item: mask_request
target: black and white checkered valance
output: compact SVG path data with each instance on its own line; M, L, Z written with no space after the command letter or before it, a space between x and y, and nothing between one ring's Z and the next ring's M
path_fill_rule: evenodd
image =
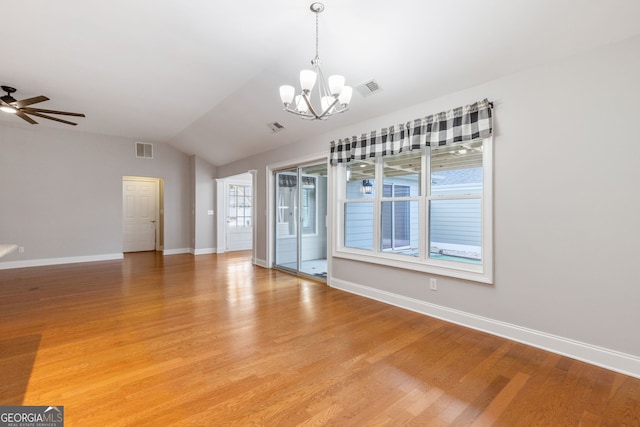
M330 161L332 165L348 162L352 160L363 160L369 157L376 157L390 155L427 146L445 145L474 140L491 136L493 128L492 119L492 103L485 99L475 103L418 119L399 125L372 131L359 137L355 136L331 142L331 148Z

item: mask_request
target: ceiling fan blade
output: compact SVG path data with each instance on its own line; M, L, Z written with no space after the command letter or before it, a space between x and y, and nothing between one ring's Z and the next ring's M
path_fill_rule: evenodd
M38 122L37 122L28 116L24 113L19 110L15 113L18 117L19 117L28 122L32 124L38 124Z
M78 124L76 123L64 120L49 116L36 112L28 112L28 114L47 119L74 126Z
M26 107L21 109L27 113L31 113L35 112L52 114L63 115L81 117L86 117L85 114L81 113L77 113L61 111L52 110L36 108Z
M49 100L50 99L45 96L38 96L36 97L30 98L14 102L13 104L19 108L21 108L25 106L37 103Z

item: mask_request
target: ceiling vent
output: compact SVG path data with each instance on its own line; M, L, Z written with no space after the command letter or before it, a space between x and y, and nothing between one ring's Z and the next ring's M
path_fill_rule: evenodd
M266 125L271 129L272 133L275 133L281 131L285 129L283 125L277 122L273 122Z
M356 88L360 94L364 97L366 97L378 92L382 90L380 86L374 79L368 81L357 86Z
M150 143L136 142L135 145L136 158L145 158L152 159L153 157L153 145Z

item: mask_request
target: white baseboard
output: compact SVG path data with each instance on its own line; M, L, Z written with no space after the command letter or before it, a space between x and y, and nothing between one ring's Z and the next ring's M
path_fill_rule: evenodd
M169 255L184 254L188 254L193 252L190 248L179 248L177 249L164 249L163 251L163 255Z
M216 248L205 248L201 249L196 249L191 252L195 255L212 254L217 253L217 252Z
M23 268L55 265L64 264L79 263L123 259L123 253L117 253L115 254L105 254L86 256L67 257L39 259L19 261L0 262L0 270L5 269Z
M264 260L257 258L253 258L252 262L254 263L252 264L265 268L270 268L268 265L266 260Z
M468 327L565 356L631 376L640 378L640 357L554 335L461 311L354 283L334 278L329 281L332 287L406 309L453 323Z

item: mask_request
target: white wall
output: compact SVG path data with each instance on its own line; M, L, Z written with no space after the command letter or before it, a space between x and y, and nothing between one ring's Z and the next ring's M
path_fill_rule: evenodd
M341 259L333 259L331 284L356 292L483 329L640 376L640 341L635 330L640 323L640 275L634 263L640 236L640 192L634 187L640 180L640 133L636 130L640 111L640 37L512 75L400 111L327 133L322 137L256 156L219 168L226 175L241 170L258 169L258 192L265 192L265 165L315 153L320 146L328 152L331 141L471 103L486 97L495 103L495 172L494 199L495 285L487 285L438 276L438 292L428 290L429 275ZM262 218L258 222L258 258L266 253L266 220ZM266 201L259 198L259 212L265 209Z
M164 248L169 251L181 251L189 249L189 157L165 144L154 143L154 159L139 159L135 157L134 141L122 138L44 128L36 125L13 126L2 123L0 127L0 242L14 243L25 248L25 253L15 252L1 260L0 267L30 265L53 259L63 260L112 258L122 253L122 176L143 176L164 178L165 201Z
M214 211L215 199L215 180L216 168L197 156L191 156L191 171L193 179L193 187L192 192L193 196L192 205L193 224L192 237L192 246L194 254L216 253L216 241L215 216L208 213Z

